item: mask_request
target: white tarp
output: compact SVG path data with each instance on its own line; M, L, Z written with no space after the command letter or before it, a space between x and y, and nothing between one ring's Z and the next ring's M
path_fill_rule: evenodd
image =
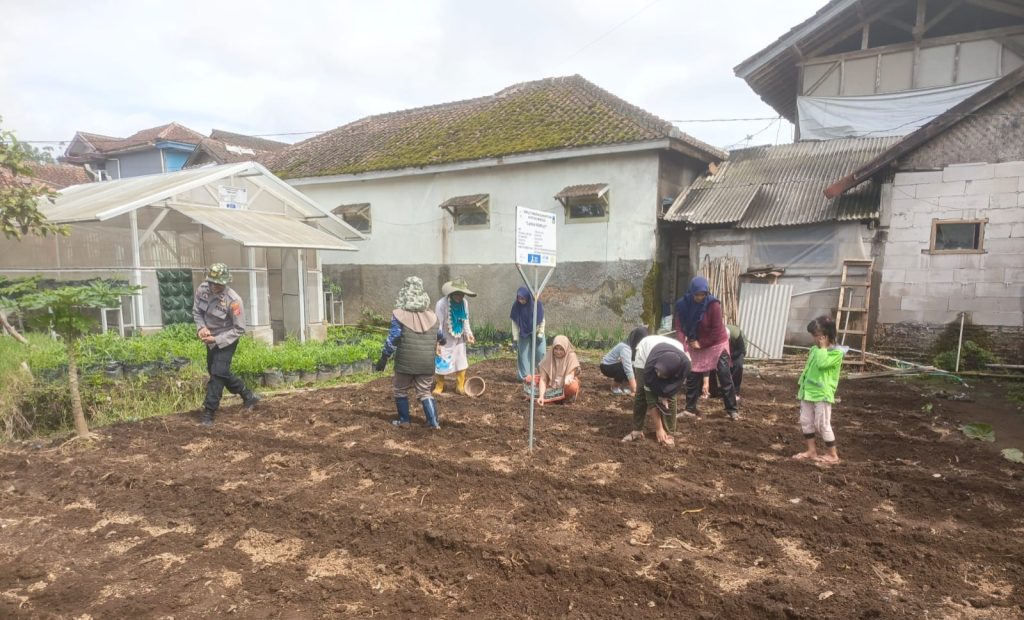
M857 222L833 222L812 225L776 227L752 231L748 237L749 265L756 268L773 267L786 269L787 275L839 275L844 260L870 258L869 250L863 240L864 226Z
M849 137L874 137L907 135L995 81L994 79L940 87L874 95L842 97L798 97L797 101L800 126L800 136L802 140L824 140Z

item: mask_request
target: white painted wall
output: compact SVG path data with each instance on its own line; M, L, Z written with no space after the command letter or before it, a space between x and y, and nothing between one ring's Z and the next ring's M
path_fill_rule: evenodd
M878 321L882 323L915 322L939 324L955 320L961 311L969 311L975 324L993 326L1024 326L1024 161L993 164L966 164L951 166L939 171L896 173L888 201L884 196L881 208L881 225L888 228L888 240L884 247L884 265L880 292ZM933 219L976 219L987 218L983 242L984 254L928 254Z
M297 185L298 189L329 210L342 204L371 203L372 231L366 241L353 241L358 253L324 252L323 264L491 264L512 263L514 252L515 206L519 205L558 214L558 258L559 262L638 260L654 259L659 161L658 151L585 157L388 178ZM566 224L562 205L552 197L567 185L609 183L610 213L608 221ZM449 197L480 193L490 194L491 227L485 230L452 230L451 216L438 206Z

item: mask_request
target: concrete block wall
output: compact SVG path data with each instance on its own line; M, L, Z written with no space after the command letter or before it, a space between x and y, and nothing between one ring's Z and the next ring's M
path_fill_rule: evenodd
M994 164L976 163L952 165L936 171L896 173L890 198L882 204L882 222L887 228L887 241L883 247L878 324L906 322L943 324L955 319L960 311L973 311L979 324L1001 327L1019 327L1024 324L1024 286L1021 282L1021 267L1024 263L1024 160ZM985 253L928 254L933 219L987 219L983 243Z
M883 198L881 221L888 238L882 249L877 321L873 338L876 351L911 360L931 360L935 340L948 323L958 320L961 312L968 312L975 324L992 334L998 353L1010 363L1020 363L1024 353L1024 160L992 164L968 163L947 166L941 170L896 173L888 199ZM983 243L984 253L929 254L932 220L986 219Z

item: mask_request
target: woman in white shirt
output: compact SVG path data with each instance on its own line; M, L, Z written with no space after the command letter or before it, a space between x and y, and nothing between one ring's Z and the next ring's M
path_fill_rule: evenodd
M623 438L624 443L645 438L643 432L648 412L653 409L657 409L659 415L653 415L657 440L661 445L674 446L674 440L671 434L676 429L676 394L685 386L690 367L690 360L682 344L673 338L662 336L648 336L639 342L633 364L634 373L643 379L642 389L637 389L634 402L633 423L633 431Z

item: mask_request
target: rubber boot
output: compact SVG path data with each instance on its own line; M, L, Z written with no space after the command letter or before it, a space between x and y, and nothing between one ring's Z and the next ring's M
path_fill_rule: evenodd
M243 409L248 411L253 409L257 406L261 399L259 395L249 390L247 393L243 395Z
M397 419L392 421L392 424L399 427L407 427L410 423L410 409L408 397L397 397L395 401L398 417Z
M439 429L440 427L438 422L436 402L434 399L430 398L421 401L428 427L432 429Z
M204 412L200 422L202 426L212 426L214 422L215 411L210 409L204 409Z
M467 370L463 370L456 373L456 392L461 395L465 395L465 384L466 380Z
M435 386L433 390L433 394L442 394L444 391L445 383L445 379L443 375L435 374Z

